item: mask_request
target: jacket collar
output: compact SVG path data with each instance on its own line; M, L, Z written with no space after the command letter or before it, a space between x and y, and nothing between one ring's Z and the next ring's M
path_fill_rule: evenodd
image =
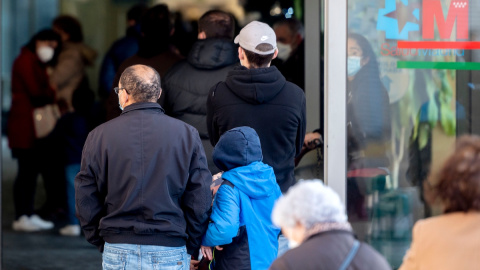
M121 114L122 115L127 113L131 111L137 110L152 109L157 109L159 110L163 113L165 113L164 109L157 103L151 102L136 102L138 103L134 103L125 107Z

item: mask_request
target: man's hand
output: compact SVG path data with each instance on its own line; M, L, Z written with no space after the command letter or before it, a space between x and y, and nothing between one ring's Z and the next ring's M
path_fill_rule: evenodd
M207 258L208 260L212 260L213 256L212 255L212 248L210 247L205 246L201 246L201 251L203 256Z
M195 260L192 259L190 262L190 270L194 270L198 269L198 267L199 261Z
M321 134L320 134L316 132L310 132L312 133L307 133L305 136L304 143L304 147L310 148L311 149L315 148L316 145L311 143L312 142L316 139L320 139L321 141Z

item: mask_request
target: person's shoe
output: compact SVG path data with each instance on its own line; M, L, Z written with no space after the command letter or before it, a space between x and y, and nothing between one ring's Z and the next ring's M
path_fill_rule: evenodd
M64 236L79 236L81 232L80 227L79 225L67 225L59 230L60 234Z
M25 215L23 215L17 220L12 223L13 230L18 231L30 232L39 231L42 229L41 227L33 223L29 217Z
M44 220L37 215L33 214L35 215L30 216L30 222L36 225L43 230L48 230L54 228L54 226L53 222L47 221Z

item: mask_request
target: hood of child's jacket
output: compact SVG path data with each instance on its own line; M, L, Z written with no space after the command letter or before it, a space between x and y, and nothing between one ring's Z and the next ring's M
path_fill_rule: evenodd
M254 162L246 166L238 167L227 172L223 173L222 178L228 180L236 187L244 193L249 197L253 199L259 199L264 198L270 196L274 192L277 185L275 175L272 167L262 162Z
M273 66L266 68L260 68L248 69L242 66L238 66L234 70L230 71L226 79L226 83L230 90L234 92L238 96L245 101L252 104L259 104L267 102L271 100L282 90L286 83L285 78L275 66Z
M220 138L213 151L213 161L218 168L223 171L227 171L239 167L246 166L254 162L263 160L263 158L260 140L256 132L253 128L243 126L231 129L224 133Z
M236 45L231 41L227 39L213 38L208 39L200 40L194 43L188 56L188 62L196 68L201 69L217 69L234 64L234 63L238 62L237 49Z

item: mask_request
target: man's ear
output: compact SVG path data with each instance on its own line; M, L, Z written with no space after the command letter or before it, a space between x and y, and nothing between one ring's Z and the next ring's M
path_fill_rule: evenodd
M158 99L160 99L162 92L162 88L160 88L159 95L158 94Z
M276 49L275 50L272 60L276 58L278 54L278 48Z
M206 36L206 34L203 30L202 32L199 32L197 38L200 40L208 38Z
M238 55L240 60L244 60L245 59L245 55L244 51L240 46L238 49Z

